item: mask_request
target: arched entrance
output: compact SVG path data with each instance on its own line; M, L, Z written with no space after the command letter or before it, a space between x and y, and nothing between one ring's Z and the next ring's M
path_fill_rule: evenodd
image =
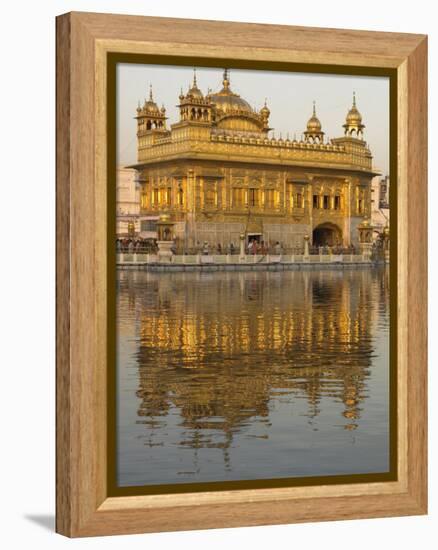
M317 226L313 231L313 238L312 240L313 246L338 246L342 245L342 234L341 230L337 225L330 223L324 223Z

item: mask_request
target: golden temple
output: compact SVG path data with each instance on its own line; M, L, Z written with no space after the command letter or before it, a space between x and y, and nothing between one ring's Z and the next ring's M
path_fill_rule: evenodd
M301 249L304 244L304 237L308 235L312 245L347 246L359 244L357 226L371 215L371 180L378 173L373 169L371 152L363 137L364 125L353 93L353 104L346 117L342 136L327 140L313 104L313 113L300 140L271 137L269 121L270 111L266 103L258 111L231 89L229 73L225 69L220 91L203 94L197 84L196 71L191 86L185 94L181 89L178 104L180 119L168 128L165 106L160 108L154 100L151 87L148 100L138 106L136 115L137 123L138 161L133 167L137 171L140 188L140 218L152 221L165 212L174 223L174 233L177 246L186 249L208 243L211 247L237 245L241 234L248 240L264 241L268 247L278 242L286 249Z

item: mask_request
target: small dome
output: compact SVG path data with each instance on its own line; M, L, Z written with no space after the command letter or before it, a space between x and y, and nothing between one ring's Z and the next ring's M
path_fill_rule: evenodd
M311 132L317 132L321 131L322 126L318 118L312 116L309 120L307 124L307 130Z
M313 113L307 124L307 131L310 133L320 133L322 128L321 122L319 120L316 115L316 110L315 103L314 101L313 108Z
M363 133L363 130L365 127L362 122L362 117L356 106L356 99L354 91L353 94L353 104L351 108L348 112L346 117L346 121L343 126L345 130L345 134L349 136L361 137Z
M158 111L158 107L156 103L148 100L149 101L145 101L144 105L144 109L148 112L154 112Z
M149 99L147 101L145 100L143 107L144 110L151 113L159 111L159 109L157 105L153 100L152 89L152 85L150 85Z
M270 114L270 111L268 107L267 106L267 102L265 98L265 102L264 105L260 111L260 114L266 118L268 118Z
M203 95L199 88L192 86L189 90L187 95L192 97L195 98L202 99L203 97Z
M350 125L360 125L362 122L362 117L360 113L357 108L354 100L353 106L349 111L346 118L346 123Z
M353 103L352 107L349 111L346 118L346 123L349 125L360 125L362 122L362 117L356 106L356 99L355 92L353 92Z
M187 95L198 99L203 99L203 95L201 91L197 86L196 71L196 69L194 69L194 74L193 83L191 87L189 89Z

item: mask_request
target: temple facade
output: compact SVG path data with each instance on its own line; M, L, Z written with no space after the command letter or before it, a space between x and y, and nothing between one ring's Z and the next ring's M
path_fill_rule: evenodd
M187 92L179 95L179 120L168 127L165 106L160 108L154 100L151 88L148 100L137 108L138 159L134 166L140 187L140 216L150 224L162 214L168 214L174 225L175 240L178 247L188 249L207 243L212 247L238 245L240 235L244 234L247 241L256 240L269 246L278 242L286 249L301 249L306 235L314 246L348 246L358 244L357 226L371 215L371 180L377 174L372 165L372 153L363 138L364 125L353 94L353 104L346 117L341 136L327 141L313 104L313 113L300 140L273 137L269 123L270 111L266 103L258 111L231 89L230 78L225 69L220 91L204 93L198 88L195 71L193 82Z

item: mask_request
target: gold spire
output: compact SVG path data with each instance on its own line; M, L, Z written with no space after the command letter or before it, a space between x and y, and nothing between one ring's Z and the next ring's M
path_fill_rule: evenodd
M316 117L316 102L317 101L313 100L313 117Z
M223 88L226 90L228 90L230 83L230 81L228 75L228 69L226 68L224 69L223 78Z
M193 69L194 73L193 82L193 87L196 88L197 86L196 68Z
M153 101L152 85L153 84L150 84L149 97L149 101Z
M356 95L354 90L353 93L353 107L356 107Z

